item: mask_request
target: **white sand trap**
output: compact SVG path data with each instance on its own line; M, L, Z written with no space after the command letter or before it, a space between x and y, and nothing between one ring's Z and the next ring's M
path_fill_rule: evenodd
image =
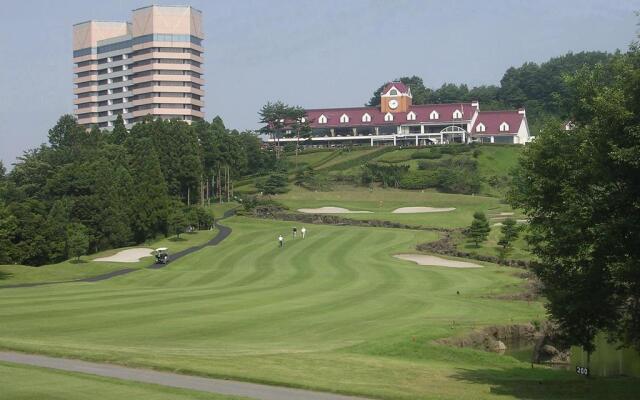
M404 207L396 209L391 213L401 214L410 213L422 213L443 212L447 212L455 210L455 208L446 208L426 207Z
M133 263L137 262L142 258L150 256L153 250L148 248L133 248L120 251L114 255L107 257L93 259L93 261L110 262L114 262Z
M298 209L298 211L303 213L320 214L336 214L357 213L373 213L370 211L358 211L350 210L345 208L337 207L322 207L318 208L306 208Z
M399 254L393 256L403 260L412 261L420 265L437 266L447 267L452 268L482 268L481 265L469 262L451 260L442 258L436 256L416 254Z

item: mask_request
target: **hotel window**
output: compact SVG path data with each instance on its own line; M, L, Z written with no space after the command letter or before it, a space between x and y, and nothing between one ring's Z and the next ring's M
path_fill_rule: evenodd
M462 118L462 114L460 110L455 110L453 113L453 119L460 119Z
M325 115L321 115L318 119L318 123L321 124L326 124L327 122L327 117Z
M479 123L476 127L476 132L485 132L486 130L485 125L483 123Z
M433 110L430 114L430 118L431 120L435 120L439 119L439 115L437 111Z
M412 111L407 114L407 120L412 121L416 120L416 114Z
M509 125L505 122L503 122L500 126L499 130L502 132L508 132L509 130Z
M340 123L348 123L349 121L349 117L345 114L343 114L340 118Z
M386 114L385 115L384 120L387 122L393 121L393 114L389 113L388 113Z
M365 113L362 117L362 122L371 122L371 116L367 113Z

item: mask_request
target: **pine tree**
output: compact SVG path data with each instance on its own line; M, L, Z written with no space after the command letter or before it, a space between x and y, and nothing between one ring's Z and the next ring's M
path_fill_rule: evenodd
M189 224L187 216L182 208L178 207L173 209L169 214L167 219L167 223L170 232L176 235L179 240L180 234L185 232L186 228Z
M67 231L67 243L68 255L72 258L76 258L76 261L79 261L80 256L87 254L89 246L89 237L87 232L87 228L83 225L78 223L73 223L68 226Z
M479 211L474 213L474 218L470 227L468 230L467 235L470 241L474 243L477 248L480 243L486 240L491 229L484 213Z
M128 132L125 126L124 121L121 114L119 114L114 122L114 128L112 131L110 138L111 138L111 142L118 145L122 144L127 140Z
M133 193L131 197L131 224L136 242L141 242L161 231L165 226L168 204L167 186L160 168L160 162L150 139L143 137L131 137L126 141L129 158L129 170L133 183Z
M518 238L519 234L519 229L515 220L511 218L507 218L502 222L501 233L501 237L498 242L498 254L499 258L503 260L506 259L513 249L513 242Z

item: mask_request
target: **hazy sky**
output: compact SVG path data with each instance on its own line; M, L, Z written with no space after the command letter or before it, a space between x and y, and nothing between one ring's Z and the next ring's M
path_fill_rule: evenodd
M368 101L374 89L386 81L405 75L420 75L428 86L437 87L446 82L471 84L498 84L506 68L530 61L540 62L569 51L625 49L637 34L637 18L633 11L640 9L640 2L623 0L581 1L442 1L395 0L381 1L351 0L262 0L206 1L194 0L187 3L203 11L205 36L205 113L208 120L219 114L229 128L248 129L257 128L257 111L269 99L307 107L359 106ZM47 131L63 113L72 113L72 24L85 20L128 20L132 9L151 4L181 4L181 0L168 1L88 0L40 1L22 0L3 2L0 33L0 157L6 165L15 162L15 157L47 140Z

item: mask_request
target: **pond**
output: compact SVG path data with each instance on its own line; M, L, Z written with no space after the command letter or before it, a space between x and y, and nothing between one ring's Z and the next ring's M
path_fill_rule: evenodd
M623 375L627 376L640 377L640 353L630 348L618 349L616 344L607 343L605 335L600 335L595 339L596 351L591 355L590 372L591 376L602 376L602 377ZM575 346L571 348L571 363L573 371L577 367L586 367L587 361L587 353L580 347Z

